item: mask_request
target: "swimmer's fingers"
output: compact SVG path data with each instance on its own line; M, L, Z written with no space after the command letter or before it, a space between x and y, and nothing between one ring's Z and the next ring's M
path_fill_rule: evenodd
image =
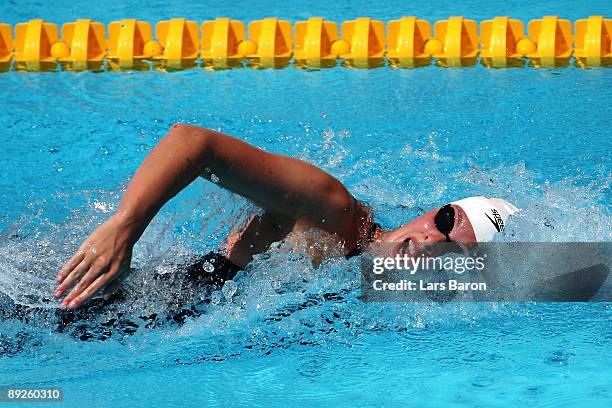
M103 297L105 301L109 299L112 294L119 288L121 284L127 277L131 273L131 269L128 266L121 271L116 277L112 278L105 288L103 293Z
M89 270L90 266L89 261L84 259L75 267L71 270L67 276L65 276L60 285L59 284L54 293L54 297L58 298L78 280L82 276Z
M95 279L92 284L85 289L68 304L68 308L73 310L76 309L96 294L101 288L105 286L110 278L109 274L102 274Z
M76 286L72 290L60 304L60 307L70 307L71 302L83 292L90 287L97 278L104 275L110 268L105 264L98 265L94 263L88 270L80 279ZM67 281L72 280L72 273L66 280Z
M79 249L63 266L57 275L56 280L60 283L69 275L72 270L82 262L85 256L85 252L83 249Z
M126 257L123 261L114 263L111 267L104 263L94 265L62 303L66 307L73 310L78 308L95 295L101 289L117 278L126 268L129 269L131 257Z

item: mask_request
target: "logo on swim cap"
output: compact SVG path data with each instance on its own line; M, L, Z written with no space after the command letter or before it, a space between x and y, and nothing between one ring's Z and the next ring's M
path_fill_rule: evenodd
M492 219L489 215L485 213L487 217L495 227L497 229L497 233L503 231L505 226L504 222L499 213L496 209L492 208L491 211L492 214L495 219Z

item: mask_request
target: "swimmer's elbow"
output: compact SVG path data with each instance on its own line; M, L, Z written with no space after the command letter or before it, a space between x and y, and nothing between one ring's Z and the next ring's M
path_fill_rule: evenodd
M343 213L347 213L352 211L354 206L354 200L351 194L343 187L337 190L330 195L329 199L332 204L332 208L334 208Z
M212 141L216 132L210 129L205 128L196 126L179 123L175 123L170 129L168 133L170 137L202 145L210 144Z
M202 159L206 158L211 155L215 139L216 132L206 128L179 123L176 124L172 125L166 137L176 143L187 147L189 151L194 153Z
M327 206L331 211L330 215L340 222L348 216L350 217L353 213L355 201L353 197L343 184L334 179L325 189L325 194Z

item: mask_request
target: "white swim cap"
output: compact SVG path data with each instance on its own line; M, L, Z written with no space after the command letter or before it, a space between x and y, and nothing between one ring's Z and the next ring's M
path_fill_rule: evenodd
M491 241L495 233L503 231L505 227L505 223L509 216L520 210L510 203L502 199L482 196L475 196L452 202L452 203L461 207L467 215L473 228L477 242L486 242Z

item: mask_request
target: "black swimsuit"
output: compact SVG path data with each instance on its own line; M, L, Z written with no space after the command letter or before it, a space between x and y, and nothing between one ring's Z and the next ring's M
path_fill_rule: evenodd
M235 264L222 254L215 252L210 252L185 268L186 272L186 279L198 286L203 285L221 288L225 281L232 279L242 268Z

